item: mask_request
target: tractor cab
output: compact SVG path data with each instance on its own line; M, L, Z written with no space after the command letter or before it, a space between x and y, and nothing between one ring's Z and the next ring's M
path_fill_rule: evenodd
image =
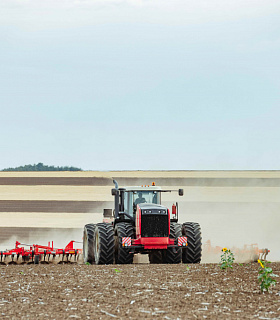
M152 213L154 208L158 207L156 206L161 206L161 192L170 192L175 191L179 192L179 195L183 195L183 189L175 190L164 190L160 187L157 187L153 182L152 186L142 186L119 188L117 183L114 179L115 187L112 191L112 195L115 196L114 225L122 221L131 221L133 226L136 226L137 212L137 208L145 204L147 209L149 206ZM175 215L172 220L175 220L172 222L178 222L178 210L176 211ZM166 213L168 210L166 207ZM154 214L157 212L155 210ZM149 210L146 212L149 213Z
M161 188L157 187L129 187L124 190L123 201L124 199L124 212L128 213L131 216L135 217L137 205L144 204L152 204L156 205L161 203Z

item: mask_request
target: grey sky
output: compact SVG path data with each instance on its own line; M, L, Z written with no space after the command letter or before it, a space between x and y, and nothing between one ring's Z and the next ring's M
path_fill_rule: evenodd
M1 110L0 145L1 149L0 168L40 162L51 165L73 165L89 170L170 169L279 169L280 155L280 92L280 18L280 1L200 1L73 1L0 1L0 100Z

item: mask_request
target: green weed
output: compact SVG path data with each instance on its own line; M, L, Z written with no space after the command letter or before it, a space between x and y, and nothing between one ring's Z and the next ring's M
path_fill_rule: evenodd
M223 248L222 251L221 259L220 264L220 268L224 270L227 270L228 268L232 268L232 265L234 261L235 260L234 255L230 250L231 249Z
M277 275L273 274L272 268L268 267L267 268L267 264L271 263L270 261L266 261L258 260L258 262L260 265L258 273L259 273L258 277L258 281L260 286L260 289L262 293L265 291L269 292L270 285L271 286L275 286L276 282L276 280L271 278L273 277L277 277Z

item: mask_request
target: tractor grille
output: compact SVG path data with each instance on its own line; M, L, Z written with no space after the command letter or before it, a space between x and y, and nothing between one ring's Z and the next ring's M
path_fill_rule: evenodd
M141 236L144 237L167 237L169 236L168 223L168 215L142 214L141 221Z

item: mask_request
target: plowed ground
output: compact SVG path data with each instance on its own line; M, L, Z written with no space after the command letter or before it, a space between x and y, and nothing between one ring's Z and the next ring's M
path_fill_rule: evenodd
M146 319L280 319L280 285L279 281L270 293L260 294L257 279L259 264L252 263L242 265L234 264L234 269L226 272L219 269L219 265L213 264L189 265L111 265L106 266L84 265L18 265L0 266L0 319ZM274 273L280 275L280 263L271 263Z

